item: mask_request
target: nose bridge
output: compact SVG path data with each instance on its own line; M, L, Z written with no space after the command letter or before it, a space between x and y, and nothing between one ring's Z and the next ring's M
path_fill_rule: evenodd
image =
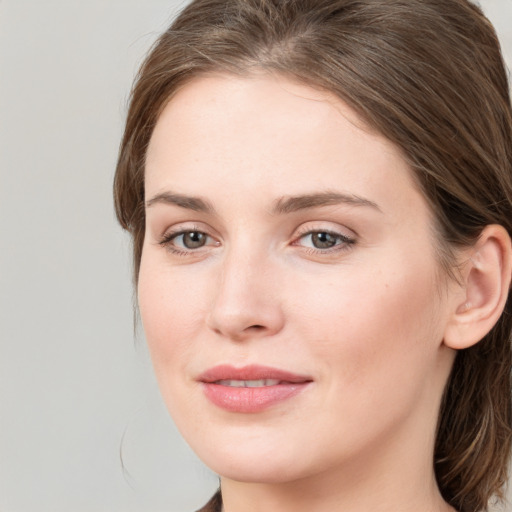
M248 337L275 334L282 326L282 313L275 287L276 283L272 263L267 251L262 247L257 248L250 240L244 239L226 249L216 283L217 288L213 296L213 300L208 317L209 326L218 333L233 339L243 339Z
M265 277L271 273L271 264L269 256L269 252L262 243L257 241L258 235L253 236L247 235L240 238L237 242L232 244L226 252L226 256L222 268L222 280L227 286L245 283L253 286L259 282L262 288L265 287ZM245 291L244 287L242 287L240 292Z

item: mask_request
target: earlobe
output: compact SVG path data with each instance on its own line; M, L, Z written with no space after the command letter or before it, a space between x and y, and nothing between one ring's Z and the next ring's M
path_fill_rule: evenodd
M480 341L494 326L503 312L510 288L512 269L512 250L510 237L505 229L498 225L488 225L482 232L477 242L471 251L470 256L463 269L463 298L456 301L454 311L446 328L444 339L444 344L450 348L459 350L470 347Z

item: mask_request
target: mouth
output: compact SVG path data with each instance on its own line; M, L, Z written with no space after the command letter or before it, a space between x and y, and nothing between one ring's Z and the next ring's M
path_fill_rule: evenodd
M199 376L198 380L202 385L204 393L207 399L216 406L229 412L242 413L254 413L261 412L280 403L291 399L309 387L313 381L311 377L269 367L254 365L238 368L227 365L222 365L211 368Z
M212 383L216 384L231 387L239 388L243 387L250 388L255 388L273 386L280 384L284 382L276 379L260 379L258 380L219 380Z

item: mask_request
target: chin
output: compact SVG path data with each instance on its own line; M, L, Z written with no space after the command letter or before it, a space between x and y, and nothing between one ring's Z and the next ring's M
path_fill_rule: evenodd
M296 463L309 458L300 456L302 449L298 446L287 446L282 443L275 443L269 438L263 443L259 439L255 442L251 443L249 439L243 440L234 436L221 441L207 436L204 442L190 439L189 444L201 460L214 472L220 476L234 481L260 483L282 483L299 479L304 476L301 472L307 472Z
M331 468L337 466L344 457L351 458L351 454L335 452L326 449L313 443L305 444L303 440L291 439L286 440L279 436L274 439L268 436L265 443L251 443L246 440L245 444L239 439L226 440L223 444L214 442L207 447L206 443L192 447L196 453L209 468L221 477L234 481L259 484L280 484L291 483L323 474Z
M269 484L280 484L297 480L304 476L300 474L300 470L293 465L293 462L289 461L281 464L271 460L246 460L242 461L237 458L229 460L222 460L222 455L219 458L211 463L205 462L215 473L224 478L239 482Z

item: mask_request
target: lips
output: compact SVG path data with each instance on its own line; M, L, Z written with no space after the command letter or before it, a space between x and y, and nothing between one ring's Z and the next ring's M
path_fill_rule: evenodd
M202 385L206 397L215 405L230 412L245 413L255 413L260 412L283 401L290 399L306 389L313 381L309 376L295 374L287 371L269 367L254 365L237 368L227 365L220 365L207 370L199 376L198 380Z

